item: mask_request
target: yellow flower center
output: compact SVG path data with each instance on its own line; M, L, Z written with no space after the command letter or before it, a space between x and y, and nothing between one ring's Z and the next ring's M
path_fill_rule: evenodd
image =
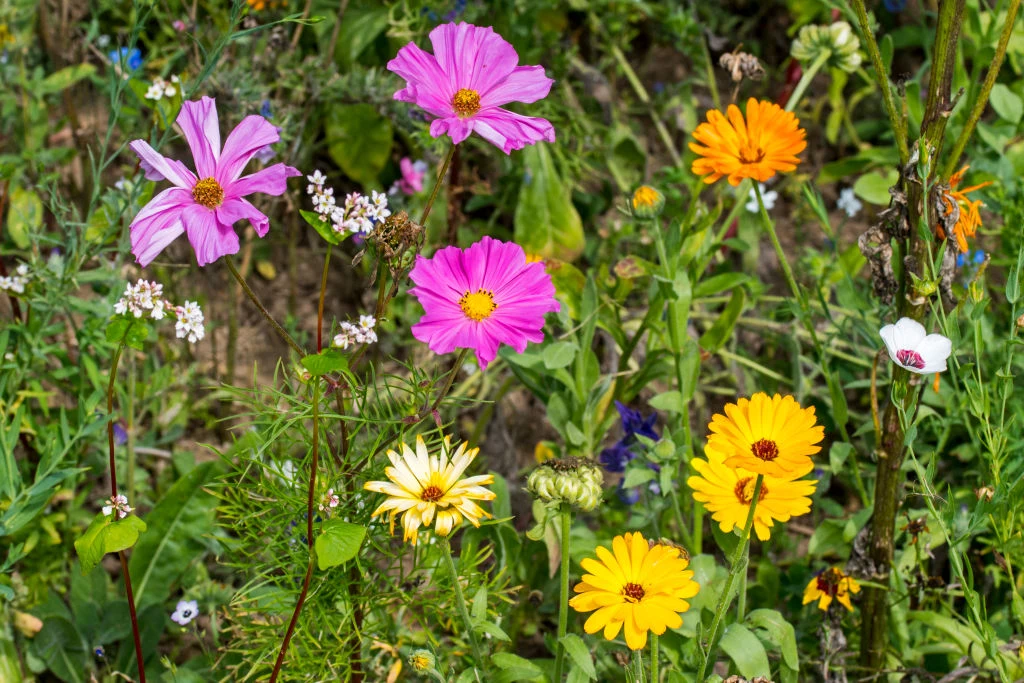
M774 461L779 455L779 449L775 441L767 439L760 439L751 446L752 455L763 461Z
M765 158L765 153L763 149L759 147L753 147L748 145L742 147L739 152L739 160L745 164L755 164L760 162Z
M648 207L652 207L658 202L658 191L651 187L645 185L639 187L634 193L632 199L633 208Z
M453 107L460 118L465 118L476 114L480 109L480 96L477 91L465 88L462 88L454 95L452 103Z
M425 487L421 494L421 498L424 502L433 503L439 501L443 496L443 492L436 484Z
M622 593L626 598L628 602L637 603L645 596L645 592L641 585L631 582L624 586Z
M199 204L211 209L217 208L223 203L224 195L224 191L220 184L213 177L210 177L199 180L193 188L192 194L194 201Z
M739 480L734 489L734 493L739 502L745 505L750 503L753 497L756 480L754 477L747 477ZM768 492L767 486L762 482L761 490L758 497L759 502L763 500Z
M495 302L493 293L489 290L479 289L475 292L471 292L467 291L459 301L459 305L467 318L478 322L487 319L496 310L497 306Z

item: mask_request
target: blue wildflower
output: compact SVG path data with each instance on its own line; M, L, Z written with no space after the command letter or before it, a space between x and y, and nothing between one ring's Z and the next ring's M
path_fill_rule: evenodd
M607 471L613 473L624 473L627 463L636 457L635 456L623 439L613 446L602 451L599 456L599 460Z
M124 427L119 422L115 422L113 427L114 435L115 445L124 445L128 439L128 435Z
M883 4L888 11L894 13L900 13L906 8L907 0L883 0Z
M646 418L643 415L640 411L631 409L618 401L614 402L620 415L622 428L624 435L624 440L635 438L637 435L646 437L656 441L661 437L654 431L653 426L657 418L656 412Z
M94 649L94 655L98 658L103 658L105 654L105 649L101 646L96 646Z
M107 55L115 66L126 66L129 71L134 71L141 67L143 62L140 50L137 48L131 48L123 47L112 51Z
M262 103L260 109L260 115L269 120L272 118L271 104L270 100L266 99Z

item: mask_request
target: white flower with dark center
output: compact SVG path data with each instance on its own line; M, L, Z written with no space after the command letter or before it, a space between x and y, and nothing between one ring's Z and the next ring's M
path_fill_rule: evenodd
M947 369L947 359L951 355L952 345L949 339L939 334L927 334L924 326L911 318L901 318L897 323L884 326L879 333L885 344L889 355L893 362L905 369L918 374L929 374L942 372Z
M198 616L198 603L194 600L188 601L182 600L177 603L175 611L171 615L171 620L182 626L189 624L194 619Z
M771 211L774 207L779 194L775 190L767 191L765 183L759 183L759 187L766 211ZM748 195L749 199L745 206L747 211L755 214L759 213L759 207L756 196L755 190L751 188Z
M854 192L853 188L846 188L841 191L836 204L837 207L845 212L847 216L852 218L862 209L863 205Z

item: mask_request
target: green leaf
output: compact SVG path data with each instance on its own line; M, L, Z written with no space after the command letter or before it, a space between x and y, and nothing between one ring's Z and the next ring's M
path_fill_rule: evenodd
M757 609L750 612L746 618L747 623L754 628L764 629L767 633L769 641L779 647L784 665L794 671L799 671L799 661L794 628L779 611L767 609Z
M992 88L989 101L993 108L1000 118L1014 124L1019 124L1024 114L1024 101L1006 85L1001 83L997 83Z
M128 346L137 350L143 350L145 340L149 337L150 328L148 324L140 319L132 321L127 330L124 341Z
M502 629L495 623L484 620L480 620L474 623L474 630L478 632L490 635L494 639L504 642L511 642L511 639L503 629Z
M495 678L496 683L509 683L513 681L533 681L542 679L543 671L531 661L520 656L505 652L494 653L490 661L500 670Z
M749 280L749 276L743 273L724 273L709 278L698 283L694 289L692 296L698 298L712 296L721 292L729 290Z
M376 184L379 176L390 156L393 139L393 128L390 120L380 114L370 103L334 106L329 109L325 127L329 155L348 177L366 186Z
M116 513L104 516L101 511L95 517L83 535L74 542L82 567L82 574L88 573L100 562L106 553L118 552L133 546L138 539L140 534L146 530L146 525L139 517L132 515L115 521Z
M348 359L338 349L327 349L317 354L310 354L301 359L302 366L318 377L329 373L344 371L348 369Z
M351 8L345 14L338 35L338 39L335 45L334 58L345 71L349 71L351 66L365 49L370 45L387 29L389 21L389 11L386 5L373 3L369 7ZM331 31L325 31L325 35L330 35Z
M682 396L678 390L673 390L661 393L651 398L648 402L651 407L669 412L682 413L684 408L684 404Z
M318 214L312 211L300 210L299 213L306 222L315 229L318 234L327 242L334 245L340 244L344 236L340 234L333 229L333 224L325 220Z
M862 199L870 203L882 206L887 206L892 198L887 190L898 182L898 173L894 168L884 174L873 172L867 173L858 178L853 187L855 194Z
M589 648L579 636L575 634L566 634L560 641L566 652L577 666L581 670L591 679L596 681L597 677L596 671Z
M172 586L205 549L203 538L214 531L217 499L202 489L215 475L217 463L207 462L195 467L173 485L147 515L149 532L141 538L132 554L129 567L133 579L135 600L140 606L150 603L162 603L170 594Z
M548 370L553 370L566 367L570 365L575 357L578 347L576 343L567 341L553 343L548 345L543 349L542 354L544 365Z
M66 67L49 75L39 84L34 89L35 94L42 96L59 92L92 75L97 70L94 64L84 63Z
M651 469L645 466L639 466L637 467L631 467L627 472L622 483L622 488L633 488L646 483L656 478L657 474Z
M767 654L762 643L751 631L741 624L734 623L727 626L720 642L720 647L734 662L741 675L748 679L760 676L767 677L771 675Z
M106 329L106 341L113 343L120 343L125 337L127 331L132 322L131 320L125 317L116 317L110 321Z
M700 346L712 353L718 351L729 339L738 319L742 313L745 302L745 291L741 288L735 288L733 292L731 299L715 323L701 337L699 341Z
M315 544L318 566L322 570L340 565L354 558L358 552L366 533L366 527L335 519L325 521L321 527L321 534L316 537Z
M566 261L571 261L581 254L584 246L584 235L582 221L571 200L571 186L559 176L548 146L544 144L535 144L524 149L522 155L527 172L520 193L514 216L514 240L528 252L546 258L554 257Z
M7 230L14 244L20 249L27 249L31 244L29 234L36 231L41 227L43 219L43 209L41 200L36 192L16 186L10 192L10 206L7 221Z
M839 473L843 465L853 450L852 444L837 441L832 444L829 453L829 459L830 467L833 473Z
M473 598L470 612L471 616L474 620L484 620L486 616L487 600L487 590L486 586L481 586L477 591Z

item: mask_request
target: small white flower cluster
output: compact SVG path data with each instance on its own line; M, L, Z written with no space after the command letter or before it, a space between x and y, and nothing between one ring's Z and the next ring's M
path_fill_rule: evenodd
M175 327L177 339L186 338L191 343L196 343L205 337L204 315L198 303L186 300L183 306L177 306L163 298L163 285L154 281L152 282L140 279L135 285L127 285L124 295L114 306L115 314L126 315L130 314L136 318L142 318L148 310L151 319L160 320L166 317L168 311L172 311L177 320Z
M175 85L180 83L178 75L172 75L169 82L160 77L156 77L154 81L145 94L145 98L151 100L159 100L164 97L173 97L177 91Z
M108 499L108 505L103 506L102 510L103 516L109 516L116 511L117 519L124 519L133 509L128 504L127 496L119 494Z
M839 198L836 203L837 208L842 210L851 218L855 216L859 213L863 206L861 202L856 196L854 189L850 187L842 189Z
M334 231L342 235L353 233L367 235L372 231L375 224L384 220L391 215L386 194L374 190L369 197L356 192L346 195L343 205L338 205L332 188L324 186L326 178L318 169L308 176L307 193L311 196L315 212L331 223Z
M333 346L343 349L355 344L369 344L377 342L378 338L375 329L377 321L372 315L361 315L357 325L347 321L341 323L341 332L334 337Z
M30 278L30 273L28 265L23 263L17 267L14 275L0 277L0 290L9 291L18 294L23 294Z
M322 501L319 505L319 509L321 512L325 512L330 509L336 508L340 503L340 499L338 495L334 493L333 488L329 488L324 496Z

